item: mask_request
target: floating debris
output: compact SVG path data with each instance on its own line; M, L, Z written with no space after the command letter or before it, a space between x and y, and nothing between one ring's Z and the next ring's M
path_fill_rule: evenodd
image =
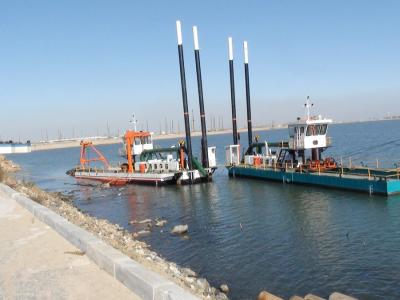
M140 224L150 223L153 221L150 219L145 219L138 222Z
M223 284L220 286L220 290L224 293L226 294L229 293L229 288L227 284Z
M177 225L175 226L174 226L171 232L171 233L176 234L183 234L187 232L188 230L188 225Z
M108 181L107 183L103 183L100 185L102 189L103 188L109 188L110 187L110 183Z
M136 233L138 234L136 235L140 236L147 235L151 233L149 230L142 230Z
M160 227L162 227L166 225L167 224L167 220L157 220L155 224L155 226Z

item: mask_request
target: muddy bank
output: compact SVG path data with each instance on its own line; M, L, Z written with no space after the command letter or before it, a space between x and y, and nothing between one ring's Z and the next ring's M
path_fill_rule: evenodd
M204 299L229 299L226 295L210 285L206 279L198 277L194 271L188 268L183 268L172 262L167 261L151 250L149 245L136 239L137 235L126 230L117 224L113 224L105 219L98 219L89 215L84 213L74 206L72 197L56 192L45 192L33 183L24 181L18 180L13 176L13 172L20 170L19 166L1 156L0 157L0 180L14 189L24 194L33 200L47 207L60 215L69 221L97 236L110 245L156 272L165 276L175 282L179 285L190 290L195 294Z

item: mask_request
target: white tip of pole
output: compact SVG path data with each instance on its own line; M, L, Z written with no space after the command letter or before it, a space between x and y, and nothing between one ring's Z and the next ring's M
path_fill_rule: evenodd
M229 60L233 60L233 46L232 37L229 37L228 40L229 56Z
M248 61L248 46L247 41L245 41L243 42L244 56L244 63L246 63L247 65Z
M197 30L197 26L193 26L193 32L194 44L194 48L195 50L199 50L198 34Z
M176 26L177 34L178 45L182 45L182 36L181 27L181 23L178 19L176 22Z

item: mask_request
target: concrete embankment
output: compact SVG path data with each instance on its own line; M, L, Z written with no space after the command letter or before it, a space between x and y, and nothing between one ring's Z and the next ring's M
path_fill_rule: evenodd
M51 228L39 220L30 212L17 203L17 201L11 196L17 193L0 183L0 299L128 299L137 300L142 299L121 283L103 271L83 252L58 234Z

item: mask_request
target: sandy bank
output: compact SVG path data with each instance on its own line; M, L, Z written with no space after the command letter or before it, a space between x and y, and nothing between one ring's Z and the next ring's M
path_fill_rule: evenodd
M32 144L32 151L36 151L57 149L75 147L80 147L81 140L87 140L92 141L94 145L100 145L117 144L122 143L121 137L103 137L99 138L78 138L74 140L57 140L46 142L40 142ZM165 135L156 134L153 136L153 140L176 139L177 141L185 138L185 133L175 133L173 134L163 134ZM223 129L225 130L210 131L206 134L209 136L227 134L232 134L232 129ZM253 129L254 132L261 131L270 130L284 128L282 127L277 127L273 128L269 127L258 127ZM197 131L191 133L191 137L201 136L201 132ZM247 132L247 128L242 128L237 131L240 133Z

